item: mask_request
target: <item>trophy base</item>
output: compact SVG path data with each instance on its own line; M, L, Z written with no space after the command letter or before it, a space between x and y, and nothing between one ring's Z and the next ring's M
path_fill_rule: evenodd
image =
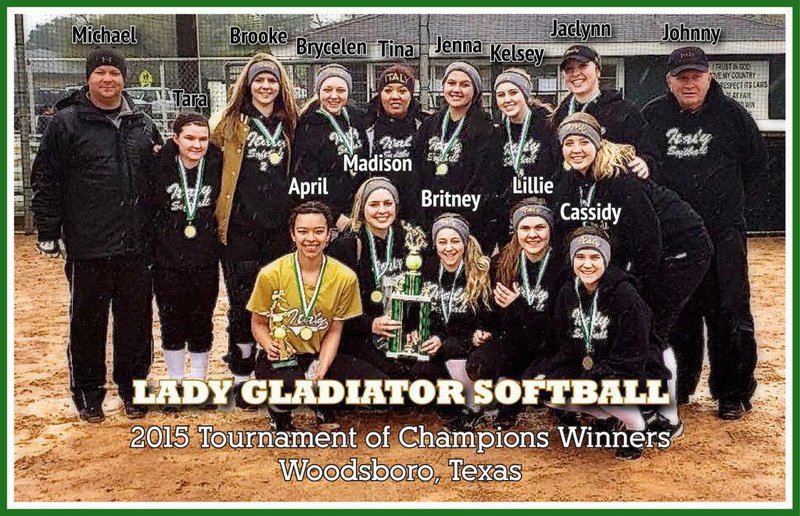
M406 359L411 359L426 362L430 360L430 356L428 355L409 352L398 352L386 351L386 357L395 359L399 358Z
M298 363L296 358L292 357L287 359L274 361L271 362L273 369L277 369L296 366Z

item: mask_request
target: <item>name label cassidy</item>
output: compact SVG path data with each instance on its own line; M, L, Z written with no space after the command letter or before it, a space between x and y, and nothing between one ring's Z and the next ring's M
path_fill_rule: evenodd
M579 39L584 42L591 38L608 38L612 37L612 27L610 23L584 23L577 17L574 22L561 22L556 18L554 18L552 31L550 35L551 38L560 38Z
M723 30L719 27L702 26L692 27L681 22L677 27L671 26L668 22L664 24L664 34L661 41L670 42L710 42L713 47L720 41L721 32Z
M395 158L383 157L379 155L372 156L371 158L363 158L356 155L349 156L345 155L343 158L343 164L345 172L412 172L412 162L410 158Z
M569 203L565 203L561 205L560 213L562 220L585 221L606 221L616 225L620 218L622 207L614 207L609 203L604 204L599 203L595 206L574 206Z
M313 181L300 181L296 178L292 178L288 193L299 196L301 200L310 195L328 195L327 182L327 178L321 177Z
M96 29L91 25L86 25L80 26L72 25L72 44L101 44L106 45L117 44L130 45L138 43L136 35L136 28L133 24L127 29L108 29L104 24Z
M478 209L482 194L456 194L440 190L439 193L434 193L430 190L424 189L421 192L421 206L424 208L432 207L439 208L468 208L475 213Z

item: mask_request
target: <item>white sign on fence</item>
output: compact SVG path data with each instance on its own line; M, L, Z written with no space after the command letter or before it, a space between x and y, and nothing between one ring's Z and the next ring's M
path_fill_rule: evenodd
M746 108L756 120L768 120L769 61L711 61L711 68L725 93L736 100Z

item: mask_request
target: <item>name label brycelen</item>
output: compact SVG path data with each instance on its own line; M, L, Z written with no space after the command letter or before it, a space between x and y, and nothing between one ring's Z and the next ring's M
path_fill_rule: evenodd
M108 29L105 25L101 25L97 30L91 25L76 26L72 25L72 44L102 44L106 45L115 44L137 44L136 29L134 25L130 25L129 29Z
M328 195L327 182L327 178L321 177L313 181L300 181L296 178L292 178L288 193L290 194L299 195L301 200L310 195Z
M421 206L424 208L432 207L437 208L467 208L474 212L478 210L482 194L462 194L450 193L440 189L438 193L434 193L430 190L424 189L421 192Z
M366 41L356 41L348 40L343 37L336 41L326 41L318 42L310 41L306 38L301 36L296 38L296 54L299 56L310 56L319 59L325 57L337 58L350 56L353 57L364 57L368 56L367 47Z
M408 172L412 172L412 162L410 158L395 158L383 157L379 155L372 156L371 158L363 158L356 155L349 156L345 155L343 158L343 165L346 172Z
M580 222L593 221L605 221L615 225L619 222L622 207L614 207L609 203L604 204L598 203L595 207L583 206L573 206L569 203L563 203L560 210L560 215L563 220L582 221Z

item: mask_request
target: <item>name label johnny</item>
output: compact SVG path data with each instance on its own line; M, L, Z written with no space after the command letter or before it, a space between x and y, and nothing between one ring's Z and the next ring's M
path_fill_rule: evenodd
M563 220L567 220L584 222L593 221L604 221L616 225L619 221L622 208L618 207L614 207L609 203L603 204L599 203L595 206L574 206L569 203L563 203L560 210L560 215Z
M105 45L118 44L125 45L138 43L136 35L136 26L130 25L129 29L108 29L105 25L101 25L97 30L91 25L76 26L72 25L72 44L100 44Z
M668 23L664 23L664 34L661 41L670 42L710 42L713 47L720 41L721 31L721 27L711 27L705 26L691 27L681 22L677 27L672 26Z
M437 194L430 190L424 189L421 192L421 206L424 208L432 207L437 208L464 208L469 209L474 212L478 210L482 194L458 194L447 192L441 189Z

